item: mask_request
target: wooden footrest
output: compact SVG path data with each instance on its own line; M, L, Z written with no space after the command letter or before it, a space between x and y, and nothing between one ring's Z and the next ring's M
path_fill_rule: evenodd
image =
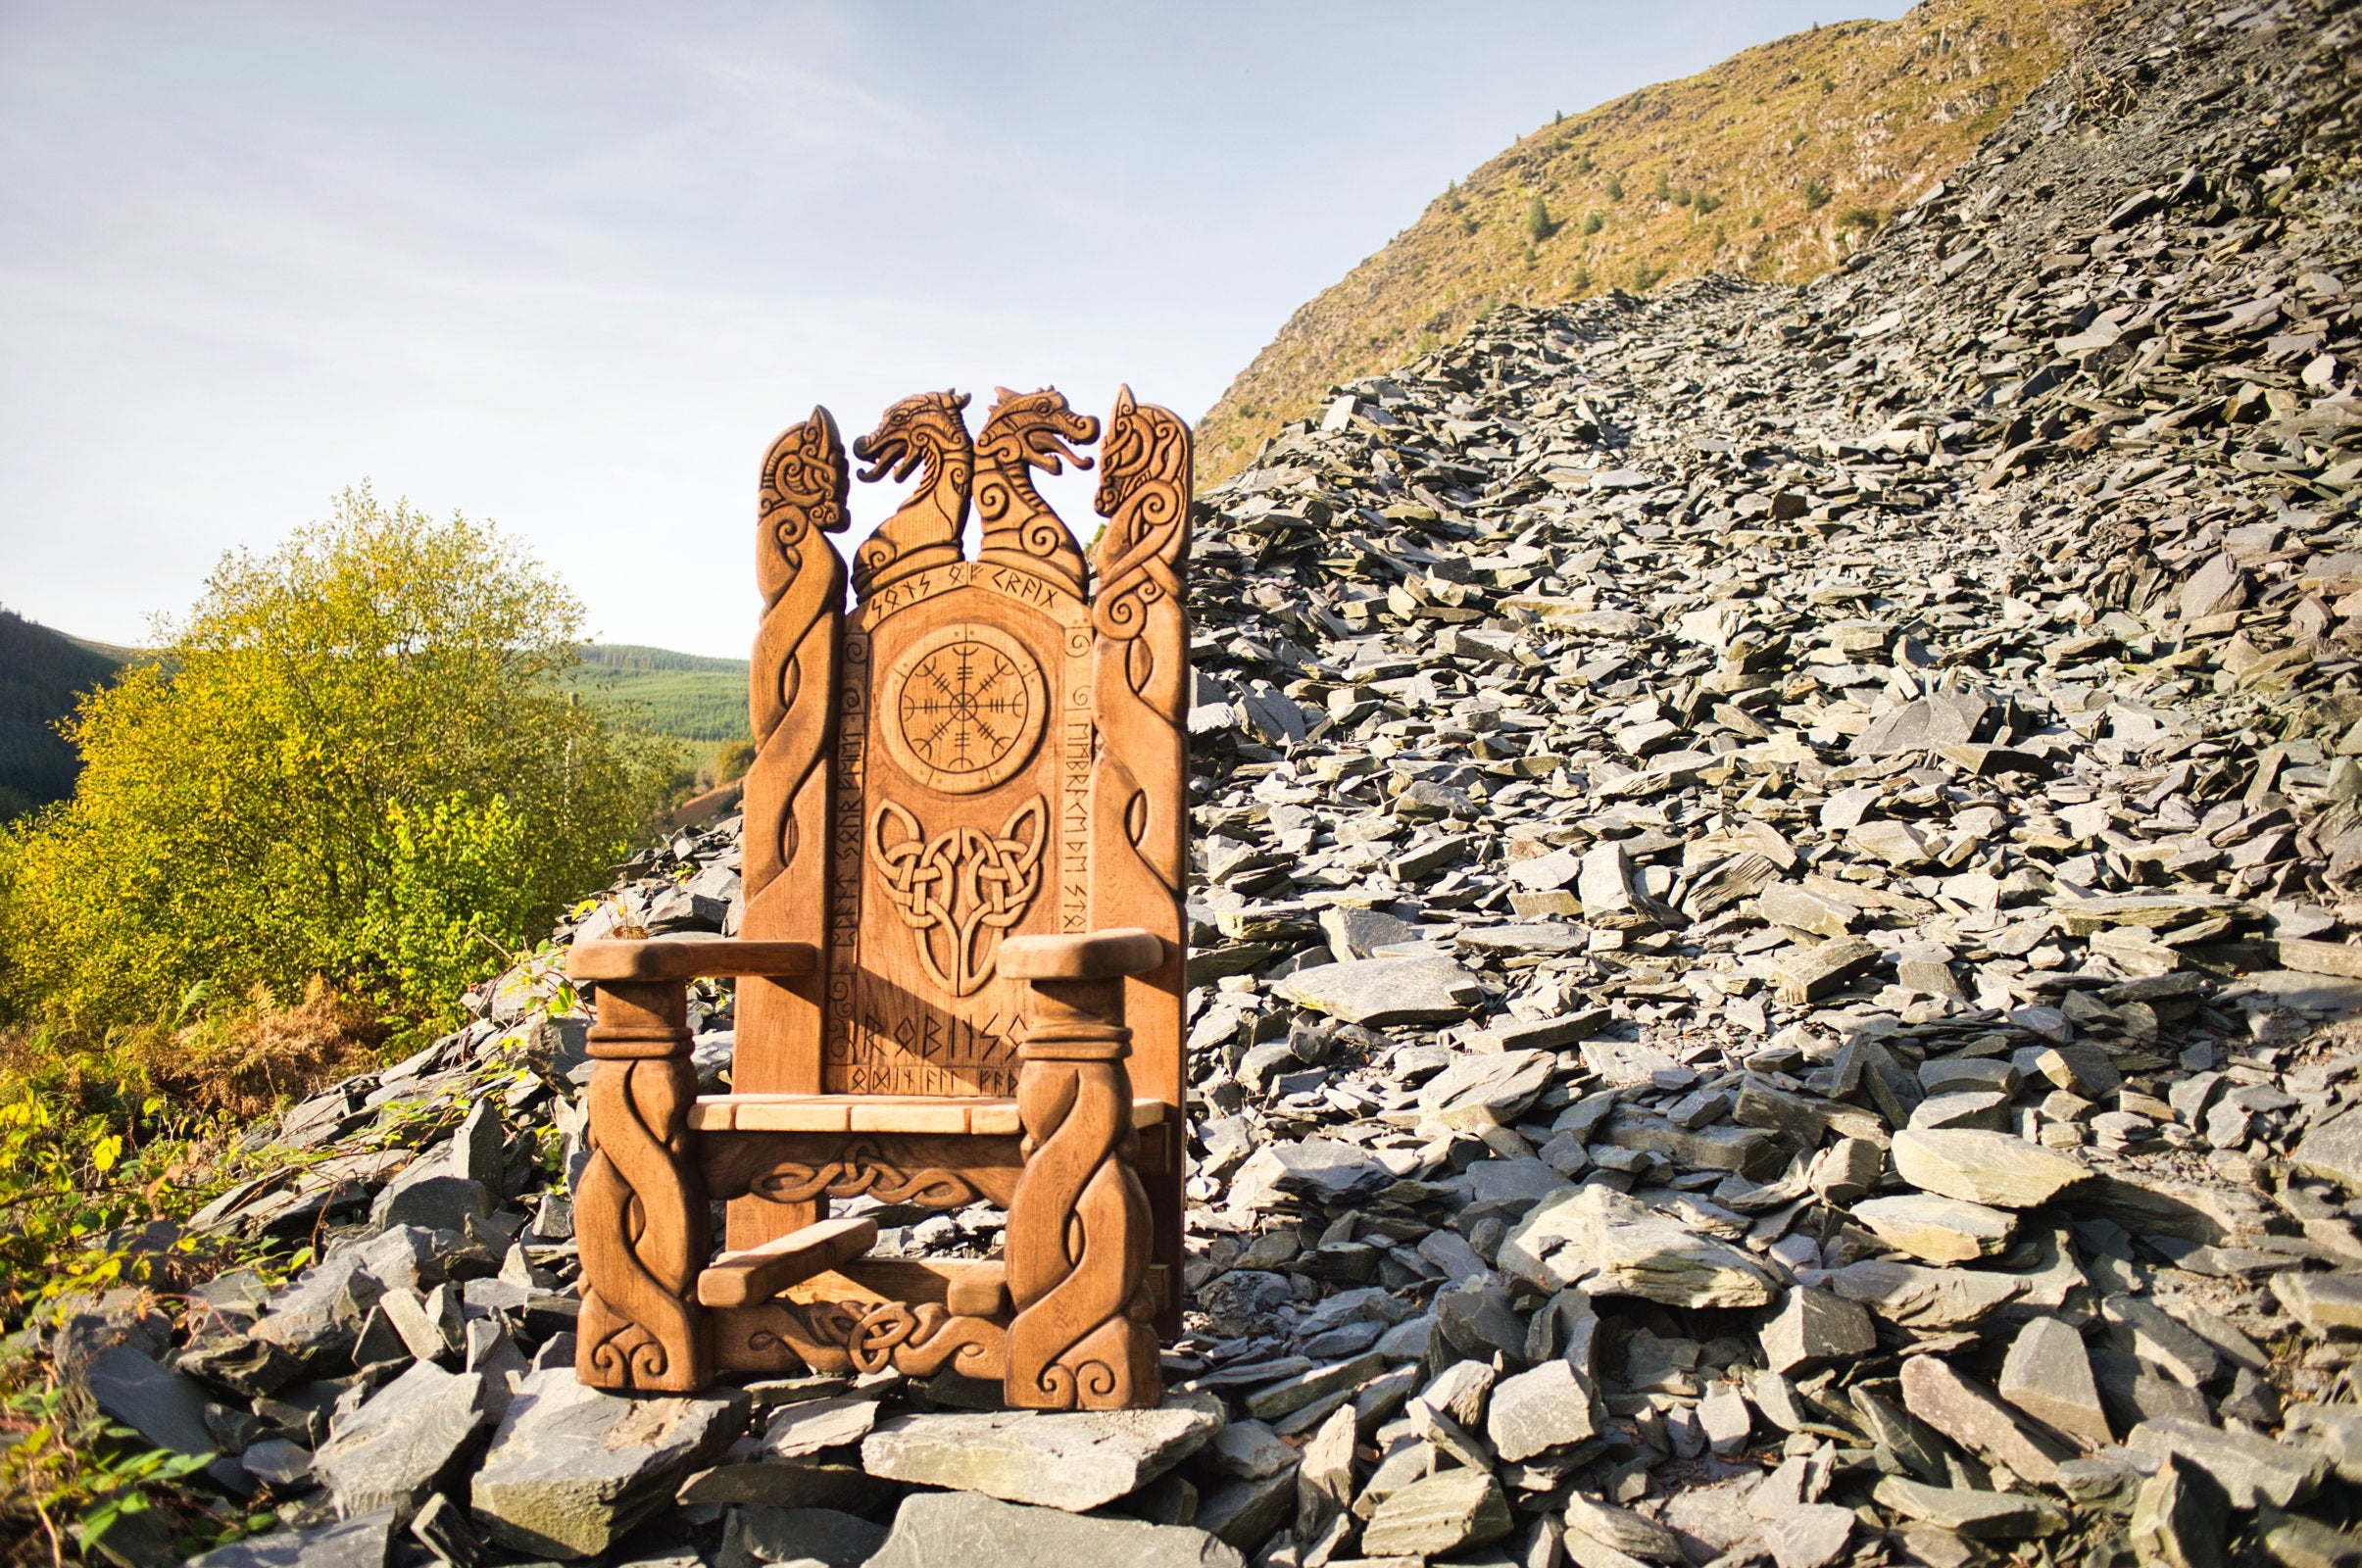
M823 1220L753 1249L724 1254L700 1273L697 1283L698 1299L705 1307L737 1307L770 1299L788 1289L862 1256L877 1241L878 1229L874 1221L861 1217Z

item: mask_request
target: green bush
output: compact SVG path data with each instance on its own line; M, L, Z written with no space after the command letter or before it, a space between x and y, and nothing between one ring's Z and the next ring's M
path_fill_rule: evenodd
M1525 231L1530 242L1538 244L1548 239L1554 232L1557 225L1553 222L1543 195L1538 192L1532 197L1525 219Z
M1611 172L1607 174L1603 183L1604 192L1610 201L1619 202L1623 199L1625 192L1624 183L1619 173Z
M1827 204L1832 196L1825 182L1817 177L1808 178L1801 193L1807 210L1815 210Z
M1587 236L1598 234L1604 226L1604 216L1596 210L1587 214L1582 224L1582 233Z
M87 1036L175 1015L192 990L236 999L257 985L293 997L315 976L418 1027L446 1015L455 987L486 974L569 899L596 886L648 815L672 760L666 748L564 689L579 641L580 606L558 581L489 525L456 517L439 523L400 503L384 508L364 489L344 495L331 521L300 530L271 556L225 556L185 622L163 628L159 659L85 698L69 727L85 762L76 794L0 836L0 1008Z

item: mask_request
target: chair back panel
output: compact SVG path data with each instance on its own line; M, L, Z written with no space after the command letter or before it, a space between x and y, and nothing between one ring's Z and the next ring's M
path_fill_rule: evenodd
M1184 591L1190 455L1188 427L1166 410L1136 403L1123 391L1101 451L1097 509L1107 520L1090 575L1071 533L1032 487L1029 470L1091 466L1076 449L1098 441L1101 421L1072 414L1056 391L1002 395L971 444L959 394L925 393L898 402L853 453L874 466L861 479L919 477L912 494L852 556L857 607L845 610L846 564L822 537L849 525L846 451L825 410L782 433L766 458L757 564L767 606L749 679L758 755L746 784L746 937L814 942L825 961L811 980L741 982L732 1088L742 1092L1008 1096L1014 1093L1024 987L999 978L994 956L1008 936L1140 926L1167 939L1167 963L1125 986L1135 1092L1180 1103L1188 626ZM977 560L960 555L972 494L982 527Z
M847 1094L1013 1095L1026 987L997 974L996 952L1008 936L1091 930L1090 779L1093 757L1093 638L1088 608L1072 594L1027 571L982 562L950 562L874 589L850 618L843 645L822 1089Z

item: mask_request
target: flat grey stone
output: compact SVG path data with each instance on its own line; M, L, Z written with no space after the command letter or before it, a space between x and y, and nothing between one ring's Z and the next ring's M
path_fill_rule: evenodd
M278 1531L247 1539L189 1559L186 1568L384 1568L406 1511L389 1506L338 1523L307 1531Z
M2212 1477L2225 1490L2234 1508L2252 1509L2265 1502L2284 1509L2311 1497L2329 1468L2329 1459L2317 1449L2280 1443L2266 1437L2227 1431L2185 1418L2143 1420L2128 1435L2124 1446L2135 1453L2161 1460L2175 1453Z
M1583 1442L1595 1435L1591 1388L1565 1360L1553 1360L1501 1380L1492 1391L1485 1432L1501 1460L1523 1460L1553 1446Z
M1273 988L1279 995L1304 1007L1368 1027L1459 1021L1484 999L1485 991L1477 977L1447 959L1414 957L1410 958L1373 958L1310 966L1276 982Z
M592 1556L605 1551L641 1520L668 1504L682 1478L731 1443L745 1428L750 1402L740 1391L724 1390L702 1396L629 1397L582 1387L569 1364L531 1373L521 1379L471 1486L472 1515L492 1539L518 1551L561 1557Z
M1839 1558L1858 1521L1850 1509L1824 1503L1804 1503L1784 1510L1763 1527L1763 1539L1779 1568L1824 1568Z
M1800 1368L1848 1359L1873 1352L1877 1347L1876 1331L1867 1309L1857 1302L1825 1291L1796 1287L1789 1290L1778 1312L1760 1329L1759 1340L1769 1368L1782 1374Z
M1901 1384L1904 1403L1909 1413L1968 1450L2007 1465L2014 1474L2040 1485L2056 1483L2058 1461L2071 1453L2034 1436L2018 1423L2015 1413L1989 1391L1958 1373L1937 1355L1916 1355L1903 1361Z
M2167 1568L2219 1568L2227 1561L2233 1524L2230 1501L2222 1486L2203 1469L2177 1454L2167 1454L2154 1474L2140 1486L2128 1531L2141 1562Z
M2320 1176L2337 1182L2349 1193L2362 1195L2362 1106L2356 1106L2311 1128L2290 1153L2290 1164L2300 1173Z
M1910 1518L1920 1520L1971 1540L2016 1540L2054 1534L2066 1527L2066 1517L2056 1506L2034 1494L1935 1487L1889 1475L1878 1482L1872 1492L1879 1502Z
M760 1444L763 1455L779 1460L794 1459L858 1443L875 1427L880 1406L876 1397L860 1393L851 1393L785 1405L772 1413Z
M1584 1186L1541 1202L1502 1239L1500 1253L1501 1266L1550 1292L1585 1280L1590 1294L1635 1296L1677 1307L1749 1307L1769 1304L1775 1288L1770 1274L1738 1248L1698 1235L1667 1216L1605 1187Z
M1925 1194L1914 1194L1862 1200L1852 1206L1852 1216L1895 1249L1931 1263L1968 1262L2004 1251L2013 1238L2017 1222L2011 1213L1976 1202Z
M1056 1509L1020 1505L968 1492L921 1493L904 1498L884 1545L865 1568L1246 1568L1238 1549L1204 1530L1112 1518L1083 1517Z
M190 1455L210 1455L219 1448L204 1421L205 1395L192 1379L167 1368L146 1353L125 1344L102 1349L82 1365L79 1375L101 1412L136 1431L153 1446Z
M1221 1424L1219 1417L1192 1405L1168 1405L1159 1409L1070 1412L1016 1411L904 1415L881 1424L861 1445L862 1465L872 1474L907 1483L977 1492L1006 1500L1083 1512L1128 1494L1202 1446Z
M828 1568L861 1568L882 1547L889 1534L886 1527L839 1510L815 1507L789 1508L750 1505L731 1508L726 1518L715 1568L748 1568L766 1563L824 1564Z
M1939 693L1901 705L1877 718L1851 744L1853 755L1867 759L1886 758L1971 742L1991 706L1985 698L1969 693Z
M1925 1329L1960 1328L1979 1322L2024 1293L2025 1281L1997 1272L1958 1266L1935 1268L1884 1259L1865 1259L1829 1274L1824 1283L1832 1292L1865 1306L1875 1314L1900 1326Z
M1448 1470L1401 1489L1379 1503L1362 1531L1362 1552L1370 1557L1441 1555L1468 1545L1482 1545L1510 1534L1514 1524L1502 1490L1489 1473L1477 1469Z
M1896 1174L1922 1191L2001 1208L2020 1209L2041 1205L2090 1178L2092 1172L2081 1161L2006 1133L1973 1130L1903 1130L1895 1135L1891 1155Z
M2032 1319L2020 1330L2007 1354L1996 1388L2001 1398L2038 1420L2090 1446L2106 1446L2114 1440L2080 1333L2060 1320L2044 1316Z
M353 1412L333 1424L329 1441L315 1455L314 1470L345 1516L354 1517L385 1505L413 1506L434 1489L486 1420L482 1407L483 1380L473 1373L451 1374L433 1362L416 1362Z

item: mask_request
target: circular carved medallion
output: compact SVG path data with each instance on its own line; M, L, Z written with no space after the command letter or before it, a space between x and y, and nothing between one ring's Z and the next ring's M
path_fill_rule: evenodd
M963 622L939 629L920 639L896 661L885 683L878 725L895 760L914 780L945 793L967 794L991 789L1016 774L1032 759L1047 719L1046 684L1039 663L1023 646L997 627Z

